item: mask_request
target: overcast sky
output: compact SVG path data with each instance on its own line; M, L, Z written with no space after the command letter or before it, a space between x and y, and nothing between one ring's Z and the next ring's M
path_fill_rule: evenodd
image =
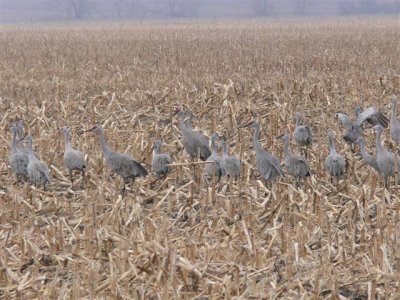
M297 15L310 16L365 14L400 14L400 0L0 0L0 22L30 22L76 20L104 20L155 19L196 18L243 18L266 17L281 17Z

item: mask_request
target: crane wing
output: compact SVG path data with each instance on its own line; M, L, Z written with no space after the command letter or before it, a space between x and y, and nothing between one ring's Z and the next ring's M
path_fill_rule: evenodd
M339 113L341 112L337 113L336 112L336 116L347 129L351 129L353 127L353 123L349 117L343 113Z
M276 170L280 175L280 176L285 177L285 175L279 163L279 161L271 160L270 162L271 164Z
M382 127L387 128L388 126L389 121L386 116L375 107L370 107L366 108L363 112L358 115L356 122L357 125L362 125L362 123L366 121L370 123L372 125L380 124Z
M132 160L134 167L135 177L139 177L140 176L144 177L148 175L148 173L146 169L139 163L134 160Z

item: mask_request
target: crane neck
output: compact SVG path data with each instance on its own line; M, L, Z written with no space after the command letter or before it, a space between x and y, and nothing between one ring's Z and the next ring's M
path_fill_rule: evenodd
M159 146L158 145L154 147L153 150L153 156L158 155L156 154L160 154L161 150Z
M111 150L107 143L105 139L104 132L102 131L98 133L98 137L100 142L103 154L106 156L111 153Z
M367 161L368 160L370 155L366 152L365 145L363 142L358 145L360 145L360 149L361 155L363 158L363 159Z
M391 119L391 123L396 123L397 121L397 104L396 102L392 102L392 108Z
M285 157L287 157L291 156L291 153L289 149L289 138L285 138L284 141L284 147L283 149Z
M378 131L376 135L376 146L377 152L385 150L384 149L382 143L381 137L382 133L382 131Z
M331 154L335 154L336 153L336 149L334 141L332 137L329 137L329 149Z
M64 132L64 139L65 149L69 149L72 148L70 140L70 134L66 132Z
M16 132L15 130L12 132L13 136L12 134L11 148L12 152L13 152L17 151L16 136Z
M260 132L260 128L258 127L256 127L254 133L253 138L253 142L256 152L262 151L263 149L259 140Z
M180 118L180 127L181 131L187 131L188 129L187 125L185 124L184 119L185 118L183 114ZM191 129L191 124L190 127Z
M361 153L363 156L363 151L365 153L366 152L365 145L364 141L361 141L357 144L359 144Z
M190 114L188 121L186 123L186 127L191 130L192 130L192 126L193 114Z
M36 157L33 151L32 144L32 138L29 138L28 141L28 156L30 161L36 160Z
M296 125L295 123L296 126L301 126L301 116L297 116L295 117L296 121Z
M228 152L227 145L225 141L223 141L222 144L223 155L224 157L228 156Z
M215 138L211 138L211 149L213 153L217 153L217 148Z

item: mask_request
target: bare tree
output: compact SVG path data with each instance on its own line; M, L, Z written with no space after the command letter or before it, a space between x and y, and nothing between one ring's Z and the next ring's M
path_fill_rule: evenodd
M253 0L253 10L255 15L258 16L266 16L271 14L272 9L271 4L269 0Z
M68 5L72 13L72 16L75 18L80 20L81 19L86 15L89 13L89 7L88 0L66 0L68 1Z

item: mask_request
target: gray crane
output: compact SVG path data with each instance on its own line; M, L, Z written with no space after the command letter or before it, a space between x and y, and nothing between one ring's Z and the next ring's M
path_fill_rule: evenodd
M394 94L391 99L391 109L390 126L390 130L391 136L394 142L398 145L400 145L400 123L397 118L397 102L398 100L396 96Z
M285 134L280 137L284 142L283 150L285 159L285 165L288 173L294 177L295 176L297 188L300 184L300 180L305 177L311 176L312 173L305 158L300 155L292 154L289 149L289 143L290 139L289 134Z
M313 139L313 133L311 127L307 125L301 125L302 116L300 112L296 112L295 117L296 122L296 126L293 133L294 135L295 140L297 144L300 148L301 150L304 146L305 148L305 156L307 159L307 148L312 145Z
M254 147L256 154L256 167L261 176L267 184L271 183L276 180L280 177L284 177L285 176L280 164L278 158L269 153L265 150L263 148L259 140L260 132L260 126L258 122L254 122L249 125L249 127L254 129L253 141Z
M366 122L373 126L379 124L386 128L389 121L384 114L374 107L367 107L364 111L359 107L355 108L356 119L354 122L346 115L342 113L336 113L336 115L339 119L345 128L345 132L343 138L345 142L351 145L352 152L354 149L354 144L358 137L363 136L363 124Z
M198 157L198 154L200 154L200 160L206 161L211 154L210 148L209 148L207 139L201 133L191 130L191 126L187 126L184 121L186 113L182 111L177 114L180 118L180 128L183 139L184 147L186 151L189 155L193 161Z
M172 163L172 160L170 156L170 155L165 153L161 153L162 141L158 139L154 141L153 147L152 168L153 172L157 175L157 177L163 176L170 172L172 168L168 165Z
M32 146L32 138L31 134L28 134L26 138L28 142L29 151L28 154L29 158L29 162L27 166L27 170L28 176L32 184L36 186L44 185L43 186L44 190L46 190L46 184L51 182L50 174L49 169L45 162L42 161L37 158L33 151Z
M86 163L84 155L81 151L74 149L71 144L71 136L70 129L64 126L61 130L64 136L64 160L66 165L68 169L72 187L73 185L73 171L76 170L80 171L82 175L82 181L84 185L85 179Z
M28 154L20 150L17 146L16 136L18 131L17 127L13 125L10 129L12 136L11 147L11 151L9 159L9 163L12 171L15 175L17 178L17 182L20 182L22 180L26 180L28 175L27 171L27 167L29 162L29 159Z
M218 155L218 152L216 143L219 138L218 137L216 133L214 133L211 137L211 150L212 150L211 154L207 159L208 162L215 162L213 163L206 164L205 168L205 172L206 176L209 180L214 176L219 179L223 174L223 170L221 164L221 159Z
M339 179L345 174L346 170L346 162L345 158L336 151L334 133L331 131L328 132L328 136L329 150L330 152L325 161L325 168L331 178L331 183L333 183L333 179L336 179L337 184L339 183Z
M241 164L240 160L236 157L228 154L228 146L224 138L221 142L222 144L222 148L223 152L221 161L221 165L223 170L223 173L236 181L240 176L241 168Z
M135 161L132 157L126 154L114 151L110 148L106 142L103 128L99 125L95 125L95 126L87 131L95 133L98 137L102 150L104 156L107 163L114 173L121 176L123 179L123 187L121 191L123 198L125 193L126 188L126 184L130 181L134 182L137 177L145 177L148 173L144 167L139 163Z
M360 148L360 152L361 156L366 163L370 166L379 174L380 174L380 171L377 163L376 154L372 155L371 155L366 151L364 138L361 135L355 142Z
M376 133L376 156L377 164L381 174L384 178L385 184L385 188L388 189L389 187L389 177L394 177L395 165L395 155L391 152L384 148L381 140L381 136L384 128L380 125L375 125L373 128ZM397 167L399 166L399 162L397 158L396 164L397 162Z

